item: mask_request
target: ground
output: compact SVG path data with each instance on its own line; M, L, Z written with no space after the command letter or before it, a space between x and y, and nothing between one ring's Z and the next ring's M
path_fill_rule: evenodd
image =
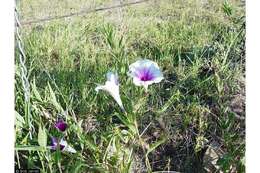
M16 120L16 142L15 167L20 168L35 168L45 172L140 172L175 171L188 173L213 172L245 172L245 47L245 11L243 2L236 0L225 1L219 0L152 0L134 5L65 18L26 25L24 23L46 17L73 13L78 11L120 4L118 0L94 0L85 2L81 0L24 0L16 3L22 25L20 31L26 58L25 68L19 58L19 49L16 48L15 100ZM141 58L146 58L157 62L164 75L164 81L149 86L147 94L142 87L135 86L131 78L127 75L130 64ZM119 76L121 97L127 113L123 113L117 104L108 93L95 91L96 84L105 84L107 71L117 72ZM49 150L51 136L62 136L77 151L76 154ZM62 135L53 127L59 117L68 123L68 128ZM24 97L25 92L30 96L27 102ZM24 79L23 68L27 70ZM129 0L120 3L133 2Z

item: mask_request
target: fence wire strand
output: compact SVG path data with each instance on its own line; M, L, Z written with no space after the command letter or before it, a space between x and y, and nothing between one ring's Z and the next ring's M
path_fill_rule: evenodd
M99 11L103 11L112 9L119 8L136 4L145 3L143 2L151 1L149 0L139 0L141 1L137 1L126 3L122 3L115 5L113 5L105 7L101 7L93 9L86 9L76 12L62 15L58 16L51 16L44 18L37 19L35 20L25 21L21 21L21 23L23 26L26 25L30 25L36 23L46 22L48 21L71 17L76 16L87 14Z
M25 114L27 122L29 126L29 134L31 140L32 138L32 130L33 130L31 114L30 105L30 85L28 77L28 73L26 65L26 55L24 51L24 46L20 31L22 25L21 24L19 19L19 15L16 7L15 9L15 33L16 43L16 47L18 50L19 55L17 56L19 57L18 59L20 66L20 76L21 78L24 95L25 107Z
M21 37L20 32L21 25L19 21L17 9L15 9L15 13L16 27L16 43L19 53L19 62L21 66L21 70L22 84L24 88L24 93L25 101L28 102L29 102L30 94L30 88L28 79L28 75L27 68L25 64L26 64L26 57L23 46L23 42Z

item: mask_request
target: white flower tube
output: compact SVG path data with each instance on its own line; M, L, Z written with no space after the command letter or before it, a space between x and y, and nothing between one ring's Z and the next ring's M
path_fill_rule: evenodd
M125 110L122 103L120 96L119 89L119 82L117 73L109 72L105 75L107 76L107 80L105 84L106 85L100 85L95 88L95 89L98 93L99 90L103 90L109 93L114 99L118 104L124 113L125 111Z

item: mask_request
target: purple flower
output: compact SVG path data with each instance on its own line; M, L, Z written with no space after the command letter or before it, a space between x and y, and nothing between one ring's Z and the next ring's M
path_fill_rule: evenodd
M119 89L119 82L117 73L109 72L105 75L107 76L107 80L105 84L106 85L99 85L94 89L98 92L99 90L103 90L109 93L115 100L123 111L124 113L125 111L125 110L122 103L120 96Z
M161 72L157 63L147 59L141 59L143 60L139 60L129 66L129 70L128 75L133 78L133 83L138 86L144 86L144 87L147 93L148 88L148 85L161 82L162 79L164 79L162 72Z
M55 150L59 149L57 148L59 147L62 152L65 151L73 153L76 153L76 150L70 146L68 145L66 141L62 139L61 139L59 142L57 138L53 137L51 137L51 144L50 149Z
M54 124L55 128L62 132L64 132L66 130L67 126L66 122L65 122L62 120L58 120L55 124L55 126Z
M54 137L51 137L51 146L50 146L52 150L57 150L59 145L61 151L65 148L65 144L60 142L58 146L58 139Z

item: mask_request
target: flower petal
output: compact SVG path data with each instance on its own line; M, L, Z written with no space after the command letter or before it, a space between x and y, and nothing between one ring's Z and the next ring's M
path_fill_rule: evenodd
M138 86L142 86L143 85L143 81L142 81L137 77L133 77L133 83Z
M48 146L48 148L50 148L52 150L57 150L58 148L58 146L61 148L59 149L63 152L65 151L67 152L76 153L76 150L70 146L68 144L65 140L61 139L59 142L59 145L58 145L58 139L54 137L51 137L51 146Z
M117 73L109 72L105 75L107 76L107 80L105 84L106 85L99 85L94 89L98 92L99 90L103 90L109 93L114 99L118 104L123 111L125 112L125 110L122 103L120 96L119 89L119 82Z
M106 90L104 85L98 85L95 89L96 93L97 92L100 90Z
M57 150L58 146L58 139L54 137L51 137L51 144L50 149L55 150ZM59 146L62 148L63 148L65 147L61 145ZM63 149L61 149L61 150L62 150Z
M57 138L53 137L51 137L51 146L57 146L58 141Z
M66 130L67 126L66 122L65 122L62 120L58 120L55 124L55 128L62 132L64 132Z
M68 145L62 150L64 151L72 153L76 153L76 150L72 147Z
M119 81L117 73L109 72L105 75L107 76L107 81L109 81L117 85L119 85Z
M65 140L61 139L60 144L61 150L64 151L74 153L76 153L76 150L70 146L68 144Z
M163 78L164 80L163 76L162 72L161 72L157 63L147 59L142 59L144 60L139 60L133 63L129 66L129 70L128 75L133 78L133 83L138 86L144 86L145 90L147 91L149 85L153 84L154 83L159 83Z
M159 67L157 63L153 61L146 59L143 59L139 60L133 63L128 67L131 69L135 69L141 67L151 67L149 66L153 65L157 68L159 69Z

